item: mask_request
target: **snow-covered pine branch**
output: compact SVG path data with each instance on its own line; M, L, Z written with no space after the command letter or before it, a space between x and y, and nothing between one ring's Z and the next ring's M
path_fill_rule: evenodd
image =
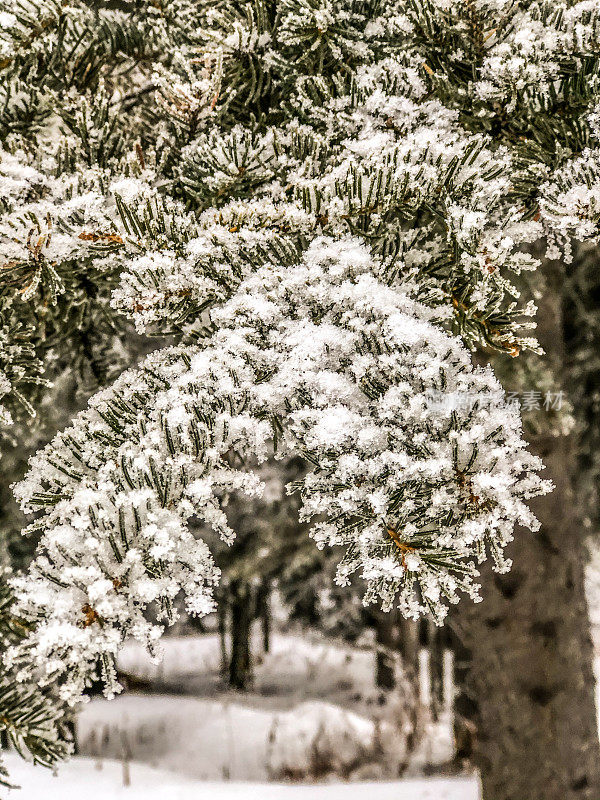
M302 493L302 517L318 519L312 531L318 544L342 545L346 552L337 573L340 581L359 570L368 586L366 599L391 607L397 593L404 613L413 616L429 610L440 620L462 590L477 599L476 564L489 548L500 570L508 567L501 554L517 523L535 530L537 522L524 501L550 487L535 474L542 464L525 450L517 409L505 403L502 390L489 368L474 368L465 346L432 323L432 312L411 298L412 287L392 288L380 280L381 266L358 239L315 239L299 264L287 267L267 264L243 282L231 299L213 314L217 330L203 348L181 347L152 354L141 367L125 374L32 461L29 477L15 489L25 508L44 512L34 526L43 531L39 552L28 576L15 582L20 612L37 624L26 646L47 681L61 680L64 698L76 703L97 662L103 663L108 693L118 690L111 664L124 635L132 635L153 648L162 630L146 621L144 610L156 601L169 619L175 596L183 590L190 613L212 610L211 589L218 576L206 546L185 525L192 515L213 526L225 540L233 536L220 503L228 493L261 491L250 465L274 456L302 455L313 468L296 489ZM455 408L434 402L437 391L456 397Z
M500 569L515 522L536 527L524 501L549 487L535 475L540 463L523 448L517 411L506 406L491 370L474 368L467 349L482 345L516 356L536 343L524 334L536 309L520 297L520 274L540 265L528 246L546 234L568 254L568 235L597 238L598 125L592 114L598 91L598 11L596 3L420 0L279 0L191 2L113 9L94 3L14 0L0 18L0 62L4 71L0 175L7 192L0 223L7 281L0 296L7 334L28 358L23 377L37 381L71 331L103 323L119 310L143 330L174 334L179 344L154 354L93 399L91 405L37 457L18 492L26 508L41 511L42 545L30 572L17 582L21 610L37 625L26 645L13 653L15 668L62 682L63 697L75 702L100 661L110 691L116 690L112 660L124 634L134 635L153 647L161 632L143 612L157 601L168 620L176 594L186 592L190 611L202 613L212 608L211 589L218 577L207 547L186 528L191 515L232 537L220 503L229 491L259 492L253 462L299 452L314 468L298 488L318 542L344 546L339 579L360 570L369 585L367 598L390 606L396 593L406 615L431 611L439 619L461 589L476 597L475 563L489 547ZM0 387L13 406L19 388L6 369ZM436 391L459 398L455 409L431 402Z

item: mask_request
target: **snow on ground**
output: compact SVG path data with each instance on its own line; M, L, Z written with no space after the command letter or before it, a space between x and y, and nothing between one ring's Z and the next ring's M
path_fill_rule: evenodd
M315 697L340 700L345 696L356 702L357 695L367 700L379 693L374 684L375 667L373 650L360 649L319 638L312 639L294 634L273 634L269 653L262 655L254 665L254 681L253 690L256 694L286 698L291 702L296 698ZM134 641L126 642L119 656L118 667L125 673L153 683L155 688L205 696L221 689L220 650L218 636L213 634L192 636L166 636L162 642L164 653L161 663L153 663L144 648Z
M252 692L240 693L223 690L218 636L210 634L164 638L163 662L154 665L144 649L134 642L126 643L119 660L119 670L147 682L157 694L126 693L111 702L96 698L84 707L78 719L78 741L82 754L119 759L126 752L135 760L203 780L242 780L265 781L286 778L305 780L331 774L354 780L381 778L402 774L406 766L406 728L402 728L402 693L383 695L374 683L375 668L373 651L325 640L290 634L274 634L270 651L255 664ZM432 726L431 734L409 761L413 772L425 763L444 763L452 756L451 727L447 718Z
M311 773L310 759L336 760L331 769L347 774L368 759L364 753L376 749L376 736L381 738L381 727L370 712L381 715L374 679L374 652L296 635L274 634L269 652L255 662L252 692L240 693L224 691L220 667L220 644L216 634L164 638L163 660L155 665L142 646L128 641L119 656L119 669L167 694L139 695L128 693L111 702L95 699L84 708L78 719L78 739L82 754L118 758L128 749L134 759L204 780L269 780L284 775L306 776ZM387 756L397 763L403 759L403 736L393 734L388 723L383 732Z
M368 797L372 800L478 800L481 795L475 778L434 778L375 783L345 783L295 786L278 784L234 783L204 783L175 776L171 773L134 763L129 764L130 786L123 786L123 764L116 761L97 761L87 758L77 757L61 767L58 777L43 768L30 766L13 753L7 753L5 759L12 780L21 786L20 790L7 790L7 800L83 800L190 800L363 800Z
M129 751L134 759L203 780L268 780L268 738L275 718L271 712L226 701L222 702L193 697L129 694L111 701L94 700L85 707L79 716L77 725L78 741L82 754L121 758L123 752Z
M283 712L251 707L241 703L180 696L128 694L113 701L95 700L84 707L77 724L79 748L83 754L118 759L128 752L133 759L202 780L271 780L284 776L304 778L318 771L350 776L356 770L386 759L386 764L400 765L404 758L403 739L391 725L378 725L371 719L322 701L309 701Z

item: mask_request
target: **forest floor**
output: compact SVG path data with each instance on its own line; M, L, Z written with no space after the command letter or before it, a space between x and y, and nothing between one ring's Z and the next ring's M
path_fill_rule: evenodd
M123 764L112 760L97 761L91 758L77 757L61 767L57 776L42 768L33 768L14 754L8 753L5 760L13 781L22 788L6 791L7 800L140 800L363 800L367 798L374 800L479 800L479 791L475 778L442 778L410 779L392 782L314 785L288 785L260 783L222 782L201 782L136 763L129 764L128 785L124 785Z
M250 692L234 692L223 687L218 637L209 634L166 637L163 661L155 665L135 642L125 645L118 668L135 679L136 691L128 691L111 702L97 697L85 706L78 719L78 741L81 753L59 769L58 778L44 768L33 768L9 752L6 756L11 780L23 789L0 794L8 800L113 800L279 800L464 800L479 800L478 780L473 776L446 777L442 771L452 754L450 711L442 711L437 722L429 721L427 735L417 749L407 758L405 737L397 726L402 714L401 691L384 694L374 684L374 651L298 634L274 634L269 653L255 659L253 684ZM315 755L322 774L315 775Z
M271 781L286 778L298 781L334 777L350 780L382 779L421 772L424 765L433 766L448 762L452 755L451 725L448 711L429 723L427 734L417 751L408 755L402 691L384 693L375 685L374 651L307 636L275 634L269 652L255 659L253 684L249 692L234 692L223 688L218 637L212 635L165 638L163 661L154 665L143 649L134 643L125 646L118 667L135 680L137 686L146 685L152 692L127 692L112 701L93 699L81 712L78 722L78 742L82 754L98 758L131 759L197 779L215 780Z

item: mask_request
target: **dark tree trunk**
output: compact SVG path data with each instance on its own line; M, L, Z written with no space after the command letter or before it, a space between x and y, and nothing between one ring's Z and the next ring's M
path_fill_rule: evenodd
M320 621L318 610L317 595L313 589L308 588L307 591L298 598L294 606L293 613L293 618L298 619L310 626L317 626Z
M250 641L250 632L252 615L250 587L245 582L235 580L231 583L230 592L231 626L231 655L229 671L229 682L232 687L241 690L247 689L251 676Z
M397 635L394 616L392 613L375 612L376 664L376 673L375 677L377 687L386 690L392 690L396 687L395 666L395 659L394 655L397 648Z
M270 586L268 582L263 582L260 587L257 594L257 607L256 612L259 619L261 628L263 652L269 652L270 646L271 623L270 594Z
M224 592L219 592L217 599L217 619L221 659L221 672L224 678L227 674L228 665L227 636L227 616L228 606L226 597Z
M447 633L446 629L435 625L434 623L430 623L429 638L431 697L431 709L434 720L438 719L444 704L444 655L447 645Z
M543 526L538 534L519 531L508 551L515 564L510 574L500 576L492 572L487 563L482 570L483 603L475 605L465 600L458 607L454 620L463 651L457 654L460 709L472 727L471 754L481 772L484 800L598 800L600 796L600 755L594 693L593 658L584 588L584 539L572 495L571 479L575 468L573 447L568 437L545 435L532 439L532 449L544 458L546 474L557 486L552 494L531 504ZM564 362L564 343L560 296L561 273L554 264L552 273L547 267L550 286L539 313L539 338L558 377Z
M476 698L472 695L468 680L472 661L472 656L461 637L465 635L459 630L461 626L454 622L455 612L451 609L449 621L447 625L450 632L450 642L454 659L454 679L455 691L453 701L453 732L455 752L454 756L457 767L461 769L474 761L475 731L475 724L477 708Z

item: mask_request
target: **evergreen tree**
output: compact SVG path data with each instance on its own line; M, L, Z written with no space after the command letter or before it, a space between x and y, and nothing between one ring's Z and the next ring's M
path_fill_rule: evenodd
M24 387L42 387L62 348L83 330L78 347L108 369L113 365L115 311L142 333L170 336L174 342L123 373L31 460L29 473L15 490L24 511L37 514L29 530L42 535L29 572L13 581L16 614L28 627L26 639L10 648L4 662L23 680L37 680L74 705L99 674L109 696L119 690L113 661L124 636L134 636L154 651L163 629L149 618L150 607L171 623L176 596L183 592L189 613L208 613L219 574L206 543L192 534L189 520L210 526L227 542L235 537L223 507L231 494L255 496L263 490L257 465L270 459L302 458L308 469L289 489L300 494L300 513L318 546L344 548L336 579L343 585L358 571L366 584L365 602L440 621L462 593L479 600L478 566L489 554L499 574L511 568L504 553L517 524L536 532L540 525L526 502L551 488L538 474L542 460L526 448L519 414L490 367L475 364L470 353L477 348L515 358L538 346L528 334L536 306L518 287L524 272L541 270L531 245L545 238L549 257L570 261L572 239L596 241L599 232L600 136L598 97L600 11L593 2L498 0L279 0L142 3L74 0L71 5L10 0L1 16L0 63L4 72L0 172L3 188L2 384L5 424L15 403L33 408ZM544 798L598 797L597 738L586 721L586 755L575 778L562 762ZM482 764L486 800L518 796ZM530 800L543 796L525 774L518 790ZM534 575L539 566L524 558L517 569ZM581 581L575 580L571 606L581 605ZM543 331L555 317L550 306L542 307ZM89 343L92 329L103 347Z
M105 259L106 254L68 250L72 235L71 224L93 218L81 209L100 200L105 190L93 195L111 173L108 165L127 148L124 131L115 131L115 119L103 130L113 138L108 151L93 125L106 126L108 105L95 106L88 102L101 87L99 74L115 88L129 83L129 73L148 57L140 43L150 41L143 34L143 15L107 14L93 4L77 7L23 2L3 5L0 11L0 238L2 242L2 279L0 283L0 379L2 399L0 503L0 560L2 564L0 630L2 649L22 641L32 627L14 607L8 567L23 569L31 558L38 538L17 535L24 519L11 499L10 485L23 477L27 458L63 427L98 387L110 382L149 347L145 336L132 340L132 323L111 311L110 298L118 273ZM37 679L28 679L4 663L0 671L0 730L4 741L12 741L21 754L49 766L69 751L72 713L59 698L56 684L40 690ZM84 232L79 243L99 241ZM140 105L135 95L127 99L132 108ZM63 206L60 221L54 213L57 206ZM93 112L94 120L86 118L86 109Z

